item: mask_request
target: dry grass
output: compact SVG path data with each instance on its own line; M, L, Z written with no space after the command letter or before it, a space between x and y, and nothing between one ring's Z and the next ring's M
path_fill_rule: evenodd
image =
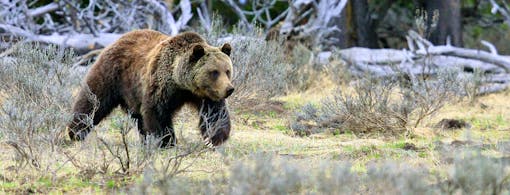
M510 96L510 91L507 90L500 93L495 94L491 94L479 97L476 102L472 103L468 102L464 102L454 105L449 105L444 108L441 113L435 116L431 121L433 122L440 118L450 118L465 119L471 122L479 121L482 120L495 122L500 121L502 124L497 126L496 130L502 130L500 131L510 130L510 129L505 129L508 124L505 125L506 122L510 121L510 104L508 104L508 99Z
M34 141L38 159L36 167L31 161L20 164L24 158L8 141L6 137L0 138L0 193L66 193L77 194L134 193L206 194L284 194L293 193L340 194L385 194L402 193L406 194L471 193L485 194L492 192L477 181L496 181L503 185L509 183L501 177L508 176L508 162L504 160L510 155L510 117L510 107L507 102L509 91L480 97L475 104L463 102L447 105L430 119L413 129L415 136L386 138L376 137L368 139L349 133L320 133L307 137L292 136L288 127L288 122L292 113L308 102L318 103L338 87L335 82L321 79L308 86L308 90L275 97L256 109L235 109L232 114L233 122L233 137L223 145L213 150L204 147L197 128L197 115L185 108L177 118L175 125L178 137L178 147L165 150L153 149L144 151L133 123L121 111L116 111L96 128L85 142L70 142L65 137L54 144L38 138ZM123 146L120 129L130 130L126 137L132 165L129 169L123 170L118 158L101 142L100 138L114 148ZM444 118L463 119L472 124L469 130L444 130L433 128L434 124ZM51 104L61 112L68 111L67 104L70 99L63 98L63 102ZM475 181L467 179L464 184L458 178L466 178L460 172L473 173ZM16 94L3 94L0 107L13 100L5 98ZM71 97L74 87L58 88ZM55 129L63 128L65 121L57 121ZM48 135L49 133L36 128L38 135ZM11 133L8 129L1 129L0 134ZM340 86L345 91L349 91L349 86ZM55 112L47 115L60 115L63 113ZM465 187L466 183L479 188ZM170 170L163 170L171 162ZM479 172L470 172L475 166ZM150 152L148 159L142 158ZM53 81L41 79L49 83Z
M369 171L368 166L378 162L398 161L412 167L426 167L446 174L452 166L443 155L435 149L434 142L441 142L448 146L455 140L466 140L464 130L457 130L452 132L440 131L431 127L427 124L420 128L424 133L408 139L365 139L357 138L353 135L340 134L335 136L327 134L321 134L310 137L298 137L292 136L277 127L285 124L284 115L277 114L269 117L263 113L255 114L249 113L254 120L263 120L266 128L262 129L252 124L244 124L236 118L232 139L215 151L208 151L197 157L189 158L184 161L192 163L187 172L180 174L175 181L184 188L177 192L203 192L194 185L201 185L202 181L221 182L221 178L229 178L230 172L235 166L250 166L257 161L253 154L265 154L271 156L271 161L283 163L292 167L297 167L309 170L320 170L325 163L344 162L351 162L350 170L362 173ZM110 173L105 175L99 174L89 178L83 178L83 173L72 166L67 166L59 171L50 179L28 168L22 169L14 169L13 150L5 144L1 144L0 167L2 171L0 182L0 191L11 193L16 192L63 193L107 193L139 189L148 173L127 176ZM478 106L466 106L466 102L453 105L448 105L441 114L436 115L430 120L430 124L444 117L453 118L472 118L471 122L478 118L487 119L483 125L474 125L471 129L471 139L484 144L493 145L499 142L508 141L509 137L505 135L510 126L507 122L502 123L498 116L508 116L510 111L505 103L506 93L501 93L482 97L478 100L489 107L483 109ZM199 141L198 133L194 128L196 119L187 119L193 113L185 113L180 117L176 126L181 128L183 139ZM96 128L97 136L102 137L111 141L119 140L119 133L109 130L111 124L107 122ZM292 104L313 99L314 95L299 97L295 95L279 98L286 104ZM87 142L70 144L64 150L80 152L88 145L94 145L93 137ZM82 156L88 158L90 164L101 164L101 153L87 153ZM483 152L496 156L505 155L494 148L487 148ZM402 148L403 143L412 143L419 149L415 150L406 150ZM159 159L167 156L168 151L160 151L156 153ZM165 189L152 184L151 191L157 192ZM136 135L133 131L129 139L136 140ZM44 158L64 158L64 156L48 156ZM493 129L486 129L487 126L496 127ZM282 165L278 165L274 169L280 169ZM222 192L227 189L214 189ZM244 113L237 113L237 118ZM508 117L502 119L508 122Z

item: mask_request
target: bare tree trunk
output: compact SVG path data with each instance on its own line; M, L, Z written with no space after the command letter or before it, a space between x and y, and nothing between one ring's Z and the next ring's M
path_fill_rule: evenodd
M375 27L373 21L370 16L369 6L367 0L352 0L352 5L355 23L357 43L357 46L363 47L374 48L379 48L378 42L378 38Z
M337 48L347 48L356 45L352 40L353 29L353 24L352 17L353 19L352 6L352 1L349 1L349 2L344 9L340 15L336 20L332 20L334 21L334 25L338 27L338 28L342 30L338 33L334 33L333 35L336 40L336 42L333 46Z
M431 19L435 10L439 10L439 20L437 24L437 28L433 29L429 28L428 29L432 30L429 40L433 43L437 45L442 45L446 44L447 37L449 36L451 40L452 45L459 46L459 47L463 46L462 29L462 25L461 21L462 17L461 12L461 0L425 0L425 6L428 13L428 18ZM430 27L430 21L429 24Z
M388 11L395 2L396 1L390 0L370 1L370 6L367 0L353 0L349 2L352 4L352 13L356 31L357 46L363 47L374 48L379 48L380 46L378 42L379 41L379 37L376 31L379 25L384 19L387 15Z

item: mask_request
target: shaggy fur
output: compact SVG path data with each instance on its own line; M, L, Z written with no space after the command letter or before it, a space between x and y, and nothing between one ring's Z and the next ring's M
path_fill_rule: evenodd
M138 30L126 34L113 44L105 49L90 70L85 79L85 83L78 95L73 106L74 117L68 126L71 139L76 140L83 140L91 130L91 126L87 119L92 118L92 124L96 125L112 111L115 107L120 106L137 120L139 132L146 139L146 135L153 135L161 140L161 147L175 146L176 141L172 123L172 119L176 112L186 103L190 104L199 111L200 117L199 127L204 139L214 145L219 145L228 139L231 125L225 100L234 90L231 81L232 63L229 57L231 50L230 44L226 44L219 48L210 46L197 34L188 32L171 37L152 30Z

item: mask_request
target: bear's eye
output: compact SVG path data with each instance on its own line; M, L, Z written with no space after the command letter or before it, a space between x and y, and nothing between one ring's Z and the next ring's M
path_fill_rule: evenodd
M220 73L216 70L212 71L210 73L211 78L215 79L218 78L219 74Z
M227 70L226 73L228 78L232 77L231 76L230 70Z

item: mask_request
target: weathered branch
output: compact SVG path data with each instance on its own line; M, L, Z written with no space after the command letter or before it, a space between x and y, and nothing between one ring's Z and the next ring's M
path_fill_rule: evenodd
M500 13L505 19L505 23L506 22L509 27L510 25L510 8L506 2L505 1L501 2L503 3L503 6L501 6L494 0L490 0L491 5L492 3L492 8L491 10L492 14Z
M419 49L415 51L416 54L421 55L444 55L453 56L471 59L474 59L493 64L499 66L504 69L508 72L510 72L510 58L503 56L492 54L498 51L492 51L492 53L480 50L474 49L469 49L457 47L449 45L435 46L431 43L420 36L415 31L410 31L409 35L412 39L418 45Z
M37 17L44 14L55 11L56 10L60 7L59 6L57 3L53 2L51 3L46 5L29 11L28 15L32 17Z
M498 52L495 46L491 43L487 41L483 40L481 40L481 44L485 46L489 49L490 53L494 55L498 55Z
M392 77L403 72L410 75L432 75L436 74L438 69L447 69L454 68L460 71L461 76L472 77L467 75L482 74L482 85L478 90L477 94L482 94L491 93L503 90L510 86L510 58L507 56L498 55L497 49L491 43L484 41L483 44L488 47L491 52L482 51L477 49L472 49L456 47L449 45L444 45L436 46L424 39L415 32L411 31L407 37L410 52L406 50L386 49L352 48L339 50L339 57L346 61L352 74L362 76L367 73L377 77Z
M174 10L170 10L163 1L155 0L140 0L130 1L108 0L90 0L84 8L80 2L69 0L57 1L34 8L29 8L27 1L23 0L14 0L12 1L0 1L0 17L3 21L0 25L0 29L4 30L4 36L10 36L22 38L32 41L37 41L65 46L74 48L80 52L86 52L97 48L98 47L103 47L117 39L119 35L134 29L149 28L161 31L165 33L174 35L184 30L193 16L191 4L189 0L182 0ZM63 18L56 20L48 14L54 14ZM43 19L41 24L39 19Z
M200 8L197 8L197 14L198 14L201 26L208 32L210 32L212 27L210 15L209 16L208 10L204 1L200 4Z
M497 84L497 83L495 84L491 84L484 86L480 87L480 88L477 95L482 95L486 94L493 93L501 91L506 90L510 85L509 83L501 84Z
M59 45L67 47L74 48L78 53L82 53L99 47L100 48L107 46L115 41L120 38L121 34L109 33L100 33L97 37L90 34L79 34L67 35L67 36L55 34L51 35L36 35L17 27L0 24L0 28L17 36L25 37L27 39L31 41L35 41Z
M456 67L460 68L465 71L472 72L476 70L483 71L481 72L494 74L501 73L506 73L505 69L491 63L484 62L479 60L473 59L464 58L452 56L447 56L440 55L436 56L431 56L429 60L430 60L430 63L439 68L447 68Z
M403 61L417 57L413 53L407 52L403 50L391 49L374 49L355 47L352 48L340 50L340 54L343 59L349 62L379 64L399 64Z
M31 38L35 36L37 36L30 32L25 30L18 27L2 24L0 24L0 29L2 29L7 32L10 32L12 35L17 36L25 37L30 39Z
M291 35L296 38L310 37L316 45L317 44L326 43L330 41L326 37L333 33L337 33L341 30L335 26L331 26L335 22L331 22L340 16L348 1L346 0L324 0L320 1L304 0L296 0L290 2L290 8L286 17L280 29L280 34L287 36ZM303 17L306 17L308 21L303 24Z
M230 6L239 18L242 24L251 29L252 28L245 15L244 14L242 9L238 6L237 5L233 0L226 0L225 2Z
M178 27L177 31L175 33L172 33L172 35L178 34L181 30L185 28L187 24L191 19L193 15L192 12L191 4L189 0L181 0L179 4L180 10L181 10L181 14L179 18L176 23L176 24Z
M432 54L440 55L440 54L453 56L474 59L479 60L485 62L491 63L505 69L506 72L510 72L510 62L507 57L500 56L498 55L494 55L488 52L479 50L462 48L451 46L435 46L429 48L429 52Z

